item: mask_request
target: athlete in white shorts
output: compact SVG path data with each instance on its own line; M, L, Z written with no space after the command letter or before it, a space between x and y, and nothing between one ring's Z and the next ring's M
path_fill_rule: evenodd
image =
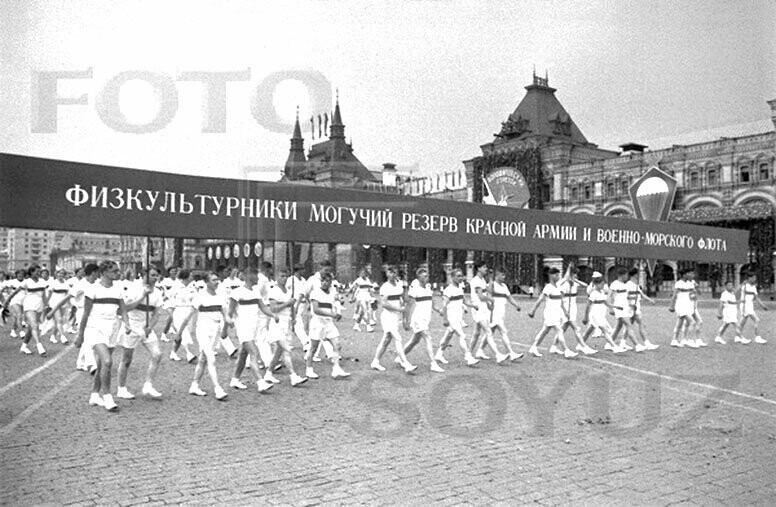
M509 354L501 354L493 338L490 324L491 312L493 301L488 289L487 277L490 270L484 261L479 261L474 264L475 275L470 281L470 301L476 307L472 316L475 324L469 351L478 359L491 359L483 352L483 347L487 344L495 353L497 363L502 363L509 358Z
M717 344L725 345L726 343L722 336L725 331L728 327L732 327L735 331L735 335L734 339L735 343L750 344L750 340L742 338L739 325L738 312L738 301L734 289L733 281L729 280L725 284L725 288L720 296L720 305L718 311L717 318L723 321L714 340Z
M423 339L429 359L431 371L440 373L445 372L439 365L435 358L433 347L429 333L429 329L433 305L432 292L429 282L429 274L427 269L419 267L416 271L416 278L409 287L408 294L409 301L406 313L410 315L409 323L405 323L405 327L412 331L413 335L404 348L404 357ZM397 355L396 362L400 364L401 360Z
M588 303L586 307L583 319L583 324L590 324L582 336L582 340L587 346L587 341L593 334L597 330L601 336L603 336L607 343L607 349L617 353L625 352L627 349L621 347L614 342L611 337L613 330L607 320L607 309L614 309L608 300L608 295L605 291L605 283L603 277L599 276L592 279L591 284L592 288L588 295Z
M747 276L746 282L741 286L741 296L740 300L742 305L741 319L739 325L740 332L743 339L743 334L744 328L748 320L752 320L754 325L755 343L764 344L768 342L760 336L758 326L760 319L756 313L754 307L755 300L763 310L767 312L768 308L759 297L756 284L757 278L756 273L750 272Z
M10 338L23 338L24 319L23 304L25 293L18 290L22 285L26 276L26 270L20 269L15 271L15 278L11 278L5 281L4 285L5 297L3 302L3 306L9 309L11 317L11 327ZM24 347L31 354L25 343Z
M563 314L561 327L564 332L570 328L577 342L575 349L580 352L586 355L594 355L597 351L587 345L581 337L581 330L577 324L578 310L577 298L579 285L585 287L587 286L576 278L578 271L575 265L569 264L565 273L559 284L562 296L562 303L567 311ZM564 353L553 342L549 352L561 355Z
M652 342L648 339L645 330L645 326L643 322L641 307L641 303L642 299L646 300L654 305L656 303L644 293L638 283L639 273L639 269L635 267L628 270L628 275L629 279L626 283L626 287L628 300L628 305L632 310L631 322L634 334L638 328L638 333L644 346L649 350L654 350L660 347Z
M418 368L408 361L405 354L401 335L399 328L403 322L405 310L404 295L404 289L397 279L397 270L392 266L387 266L386 272L387 281L381 286L379 293L382 305L382 311L380 318L383 335L376 349L370 368L380 371L385 371L384 367L380 364L380 360L391 341L395 339L395 346L397 354L400 359L400 364L408 374Z
M373 332L374 328L371 324L369 319L371 295L373 284L369 278L367 268L361 268L358 278L352 283L350 288L351 296L351 303L355 301L356 305L354 316L355 323L353 329L357 331L361 331L360 324L362 321L366 328L367 332Z
M123 295L124 304L127 311L130 328L129 335L118 330L118 343L122 348L122 354L118 369L118 382L117 397L123 399L134 399L134 395L126 387L128 371L133 359L134 351L138 344L142 343L148 352L150 357L145 379L142 388L142 394L154 398L160 398L161 394L152 386L159 366L162 355L157 335L153 330L158 321L163 301L161 291L155 286L160 273L152 267L146 270L144 279L138 280L129 284Z
M117 411L118 407L112 397L110 389L113 348L117 345L116 338L116 328L123 320L124 330L128 335L131 331L121 289L113 283L120 277L120 271L117 264L112 261L104 261L99 264L100 279L88 287L84 295L85 299L84 311L75 345L79 346L86 341L94 350L97 363L97 369L94 379L89 404L103 407L110 411Z
M43 316L44 308L46 308L48 296L46 290L49 283L40 277L41 269L38 265L34 265L27 269L27 278L21 282L17 288L9 295L9 299L13 300L19 293L23 294L22 305L22 309L27 326L27 330L24 336L20 351L25 354L32 354L27 345L34 337L38 354L42 356L46 356L46 351L41 341L41 337L39 325Z
M465 300L464 292L461 286L463 281L463 275L462 270L455 268L450 275L450 283L443 291L443 307L439 312L443 319L443 324L446 328L445 333L439 343L438 349L434 359L443 364L449 364L443 354L454 335L457 335L459 344L464 354L465 361L468 366L474 366L479 362L470 352L462 326L463 316L463 310L465 305L476 308Z
M617 269L617 278L611 284L609 290L609 303L613 308L616 321L615 327L612 336L612 340L616 341L618 335L621 331L623 335L619 343L620 349L633 350L637 352L643 352L649 350L646 346L639 341L633 328L632 319L635 309L630 300L628 295L629 287L627 283L628 277L628 269L621 267ZM633 346L626 344L629 338L633 344ZM609 343L605 348L609 349Z
M258 362L259 353L256 341L260 320L260 314L276 320L278 319L264 302L256 286L258 281L258 270L252 267L245 269L245 285L232 291L229 300L229 308L227 314L227 322L234 324L240 347L234 372L229 386L238 389L246 389L245 385L239 380L247 360L257 383L258 391L264 393L274 385L263 380L259 369Z
M528 314L529 318L533 318L535 313L542 302L546 301L543 315L544 319L543 326L536 336L532 345L529 350L530 354L536 357L542 356L538 349L539 345L549 332L554 331L558 341L564 348L564 357L569 358L573 358L578 355L568 347L563 336L562 325L564 313L568 317L566 308L562 303L562 294L558 284L560 280L560 271L556 268L550 268L548 272L549 281L544 287L532 310Z
M197 294L191 273L188 269L183 269L178 272L178 283L173 287L170 299L172 307L172 320L174 333L173 348L169 356L171 361L182 361L177 353L181 345L185 352L186 358L189 363L193 362L197 356L191 351L191 347L194 343L193 333L194 331L194 322L186 319L191 315L192 303Z
M287 269L283 268L278 271L276 282L269 288L268 297L271 309L278 317L278 321L270 320L267 336L269 343L273 348L273 355L264 376L264 380L274 383L280 383L273 373L277 365L282 363L290 373L289 379L292 387L298 386L306 382L308 378L297 375L291 359L291 336L294 317L293 313L296 303L293 293L285 287L290 275Z
M698 348L697 344L687 338L695 311L695 307L690 294L695 290L693 281L694 273L693 269L687 269L680 273L681 279L675 282L674 291L669 308L669 312L675 312L677 316L677 321L673 333L673 337L671 342L671 346L676 347L681 347L688 346L692 348Z
M198 360L195 369L193 379L188 391L191 395L206 396L206 392L201 389L199 384L206 368L213 385L215 398L220 401L225 400L228 395L219 382L215 359L216 340L220 335L224 326L225 316L225 308L224 295L218 291L219 279L215 273L208 273L205 279L205 289L194 298L189 319L196 319L195 334L199 350Z
M493 306L490 321L491 332L495 335L495 331L499 331L503 343L508 351L509 359L514 361L522 357L523 353L518 353L513 350L505 323L505 319L507 303L511 304L519 313L520 308L506 285L506 274L503 269L496 269L494 275L494 280L489 284L488 289L493 302Z
M333 364L331 374L332 378L337 379L349 377L350 373L344 371L340 364L341 355L339 338L340 334L334 322L341 320L341 314L335 310L336 296L335 289L331 288L332 276L328 273L323 273L320 279L320 287L311 291L309 298L312 310L309 333L310 347L305 355L306 369L306 377L313 379L319 378L313 368L313 355L322 341L331 343L332 355L331 359Z
M57 343L57 335L59 335L59 341L63 344L69 343L65 331L65 327L67 307L67 301L62 305L59 304L68 297L69 289L66 279L66 271L61 268L56 270L54 279L50 281L48 288L49 295L48 306L51 308L59 308L55 311L48 312L53 318L55 328L51 335L50 339L51 343Z

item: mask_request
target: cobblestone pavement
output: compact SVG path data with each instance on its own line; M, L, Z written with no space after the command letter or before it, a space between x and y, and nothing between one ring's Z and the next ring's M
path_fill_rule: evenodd
M776 385L774 380L776 311L761 313L767 345L713 345L701 350L675 349L668 346L673 317L664 306L645 308L646 321L660 347L656 352L616 356L604 351L593 357L568 360L547 355L500 366L489 360L471 369L463 365L460 351L449 349L451 363L444 374L430 373L420 349L409 356L420 367L414 376L392 367L380 374L367 368L379 334L354 333L347 318L340 324L350 380L333 380L327 375L292 390L287 377L267 395L230 389L227 403L216 402L207 376L201 384L210 394L204 399L186 394L194 366L164 359L157 386L165 398L154 402L139 395L147 354L138 348L128 387L139 396L133 401L118 400L121 410L115 414L87 405L91 376L74 370L75 350L61 345L49 345L49 357L22 356L4 328L0 344L0 503L12 505L47 504L431 504L618 504L772 504L776 466ZM542 322L528 319L524 312L510 314L514 343L527 344ZM711 307L702 309L706 340L712 338L718 323ZM219 375L225 386L231 376L232 359L218 355ZM320 362L317 371L328 374L331 367ZM437 339L441 333L438 320L432 331ZM382 362L388 367L394 354L389 352Z

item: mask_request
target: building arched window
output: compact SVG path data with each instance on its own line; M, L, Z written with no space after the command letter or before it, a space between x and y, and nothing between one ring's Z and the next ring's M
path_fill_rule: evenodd
M620 182L621 186L621 195L623 196L627 196L628 194L630 184L628 180L623 180Z
M571 200L574 201L578 200L578 187L575 186L571 188L570 197Z
M693 171L689 173L688 187L692 189L699 188L700 186L700 173L697 171Z
M769 163L765 162L761 162L759 165L758 179L761 181L765 181L769 180L771 176Z
M616 196L616 191L614 182L610 181L608 181L606 187L606 196L609 198Z
M592 198L592 187L589 183L584 186L584 199L587 200L591 200Z
M751 167L749 161L745 160L738 163L738 183L748 183L752 181Z
M719 183L719 174L717 168L711 168L707 170L706 176L707 186L717 186Z

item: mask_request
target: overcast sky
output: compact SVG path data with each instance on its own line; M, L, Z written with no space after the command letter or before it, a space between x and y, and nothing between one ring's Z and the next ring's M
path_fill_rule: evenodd
M776 1L620 1L602 2L405 0L401 1L330 0L286 1L127 1L4 0L0 3L1 49L0 151L189 174L238 177L242 166L265 167L265 178L277 179L286 159L296 106L300 105L306 148L310 147L309 116L324 112L323 104L311 112L317 94L332 98L337 87L347 136L352 139L356 155L370 168L389 162L427 172L460 168L462 160L476 156L523 97L534 67L541 76L546 71L559 99L590 142L614 149L624 141L647 142L693 133L714 132L770 118L766 100L776 99ZM226 125L203 134L206 101L202 82L178 80L190 71L209 72L235 71L243 80L226 85ZM91 69L92 78L59 80L56 94L67 99L86 95L86 105L58 105L56 131L45 117L55 99L39 86L41 71L84 71ZM163 94L142 79L128 80L113 101L107 83L128 70L168 84ZM142 133L118 132L114 124L143 126L158 117L170 120L157 131ZM300 81L281 81L277 88L262 85L265 78L299 75L319 83L305 87Z

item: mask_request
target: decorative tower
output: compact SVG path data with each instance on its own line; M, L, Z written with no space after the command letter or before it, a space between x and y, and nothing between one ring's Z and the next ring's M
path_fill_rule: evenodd
M299 112L297 107L296 119L292 138L290 141L290 148L284 171L285 179L290 180L298 179L306 170L306 159L304 151L304 140L301 134L301 130L299 120Z

